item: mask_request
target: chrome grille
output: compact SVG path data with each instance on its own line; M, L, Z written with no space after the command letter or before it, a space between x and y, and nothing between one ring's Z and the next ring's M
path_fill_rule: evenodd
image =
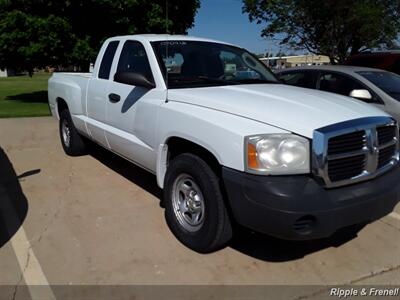
M382 126L377 128L378 138L378 143L381 145L391 142L396 135L396 131L397 127L395 126Z
M377 133L379 149L378 168L381 168L391 163L392 160L395 156L397 147L396 143L397 135L398 131L397 126L393 126L389 125L390 126L382 126L377 128Z
M396 151L396 147L397 146L393 145L386 148L382 149L381 149L379 153L378 168L381 168L387 165L391 162Z
M367 159L366 160L366 155L359 155L355 156L344 158L329 160L328 165L328 174L331 181L337 181L346 179L361 175L365 168Z
M373 117L371 118L365 118L344 122L319 129L314 132L313 145L313 171L315 175L323 181L326 187L335 187L353 183L373 178L390 169L399 162L399 133L397 124L393 119L386 117Z
M328 144L328 155L332 155L351 152L352 151L357 151L362 149L366 144L366 135L364 131L359 131L347 134L339 136L330 138Z

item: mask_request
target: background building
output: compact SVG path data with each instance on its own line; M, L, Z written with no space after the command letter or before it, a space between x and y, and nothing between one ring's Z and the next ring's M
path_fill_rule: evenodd
M289 68L298 66L317 65L323 65L330 64L330 60L328 56L318 55L299 55L297 56L270 57L260 58L260 62L261 61L269 67L273 69L278 69Z
M0 69L0 77L7 77L14 76L16 75L14 70L2 69Z
M8 73L7 69L0 69L0 77L8 77Z

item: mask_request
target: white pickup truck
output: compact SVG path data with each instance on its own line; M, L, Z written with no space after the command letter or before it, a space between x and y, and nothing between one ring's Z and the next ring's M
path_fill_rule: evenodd
M233 235L233 221L256 231L287 239L302 240L328 237L341 228L378 219L391 212L400 199L399 128L395 120L382 111L367 104L334 94L282 85L268 69L246 50L226 43L185 36L161 35L134 35L109 38L100 51L92 74L54 73L49 82L49 102L52 114L59 120L62 146L69 156L85 154L85 140L90 139L156 175L157 183L164 191L163 198L166 220L171 230L181 242L192 249L203 253L217 250L226 245Z

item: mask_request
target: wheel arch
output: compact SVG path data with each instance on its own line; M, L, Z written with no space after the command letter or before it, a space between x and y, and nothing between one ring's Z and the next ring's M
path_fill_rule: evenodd
M67 102L67 101L60 97L57 97L56 100L57 114L58 120L60 117L60 115L63 110L68 109L69 109Z
M199 157L205 161L216 174L219 178L221 176L222 168L221 162L211 149L205 146L180 136L171 136L166 139L164 143L160 145L158 153L157 164L157 182L160 187L163 188L165 175L169 164L172 159L181 154L186 153L190 153L195 155Z

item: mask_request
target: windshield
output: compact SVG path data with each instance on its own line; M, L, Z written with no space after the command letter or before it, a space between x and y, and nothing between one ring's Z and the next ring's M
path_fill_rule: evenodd
M400 101L400 76L393 73L381 71L364 71L360 72L356 72L371 82L382 90L396 100Z
M168 88L202 87L207 86L226 85L249 84L272 83L280 83L270 70L254 56L245 50L240 48L223 44L209 42L191 41L170 41L161 41L152 43L154 49L165 76Z

